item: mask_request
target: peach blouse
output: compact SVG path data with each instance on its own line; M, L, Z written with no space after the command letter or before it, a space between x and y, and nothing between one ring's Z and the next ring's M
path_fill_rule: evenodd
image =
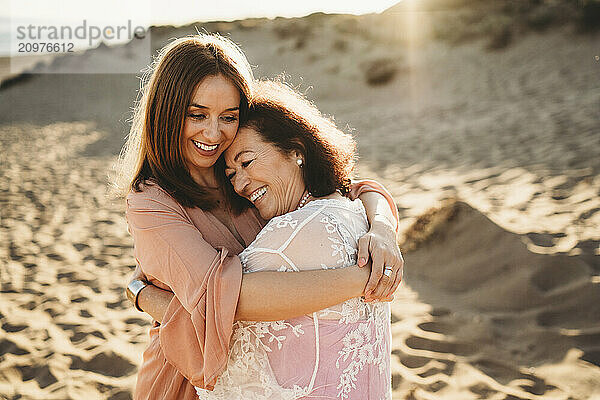
M237 255L252 242L265 223L254 209L250 209L238 216L232 214L231 217L244 243L240 243L224 224L208 211L182 206L157 184L143 185L141 192L132 192L128 195L126 214L129 230L134 240L134 253L137 261L148 278L155 286L174 292L175 296L168 306L162 325L155 322L150 330L150 343L143 356L143 362L138 372L138 377L134 399L198 399L194 386L212 390L218 377L226 367L242 275L242 266ZM375 191L385 196L397 218L397 209L391 196L378 182L367 180L354 184L349 197L353 199L365 192Z

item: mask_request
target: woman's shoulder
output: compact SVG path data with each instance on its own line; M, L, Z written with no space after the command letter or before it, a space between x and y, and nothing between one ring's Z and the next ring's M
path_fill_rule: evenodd
M266 226L267 230L287 228L293 230L299 227L308 226L315 224L321 225L334 219L341 221L348 221L352 219L366 219L366 214L363 206L361 200L351 200L341 195L331 195L310 201L303 207L285 214L272 218Z
M136 187L131 189L126 198L127 208L141 208L162 209L183 210L183 208L169 193L156 182L151 180L149 180Z
M304 213L317 212L324 212L329 213L333 212L348 211L358 214L364 214L365 210L362 203L359 199L352 200L336 192L331 195L316 199L308 203L302 208L296 211L303 211Z

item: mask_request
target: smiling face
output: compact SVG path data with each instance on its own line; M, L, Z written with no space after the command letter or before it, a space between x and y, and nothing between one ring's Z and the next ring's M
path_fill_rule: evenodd
M305 186L300 168L296 160L302 156L296 153L285 156L275 145L263 141L259 133L254 128L246 127L240 129L235 140L225 153L226 168L225 172L237 193L252 202L260 213L261 217L267 220L294 210L298 205L305 190Z
M200 82L192 95L190 103L186 111L182 141L182 151L192 178L200 185L211 185L214 178L212 168L220 155L232 143L238 129L239 119L240 93L237 87L229 80L221 75L207 77Z

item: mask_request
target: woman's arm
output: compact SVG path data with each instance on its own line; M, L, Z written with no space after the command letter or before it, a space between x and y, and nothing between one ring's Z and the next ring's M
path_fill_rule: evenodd
M358 266L364 265L371 255L372 265L372 271L365 292L366 301L379 300L390 297L395 291L402 280L404 261L397 243L398 217L397 208L390 193L376 181L364 180L353 183L349 194L352 199L357 197L362 201L365 208L370 226L369 232L360 238L358 252ZM385 267L393 269L388 276L383 273Z
M139 308L149 315L156 321L162 323L165 313L170 303L174 296L172 292L159 288L150 284L145 287L139 292L137 302Z
M235 320L272 321L287 319L317 311L362 295L370 273L369 268L360 268L356 266L342 269L301 271L294 273L285 273L269 271L251 273L243 276L239 299L235 316ZM172 292L161 289L152 285L148 285L138 294L138 306L157 321L161 323L168 306L174 296ZM132 279L145 279L140 269L136 269ZM336 282L324 291L323 282Z
M256 272L244 275L235 317L236 320L266 321L273 321L287 319L314 312L343 302L349 299L363 295L366 283L370 273L369 269L353 266L345 269L316 270L284 273L272 271ZM336 284L327 284L334 281Z
M259 272L243 277L235 319L246 320L277 320L290 318L322 309L366 293L368 288L364 289L365 280L360 279L364 274L357 270L346 269L343 275L338 278L339 271L303 271L298 275L274 275L270 272ZM370 231L359 240L359 266L364 266L370 252L373 265L377 264L377 270L373 269L370 275L369 284L373 287L379 282L374 293L366 297L367 301L379 300L383 301L390 300L402 277L402 257L396 244L397 217L392 209L393 201L388 192L375 181L361 181L353 185L350 197L358 196L364 204L371 227ZM150 285L139 294L138 306L153 317L157 322L162 322L166 310L173 296L171 292ZM313 279L329 282L335 282L335 290L322 291L318 285L312 285ZM397 266L394 281L383 274L384 264ZM139 267L131 278L146 280ZM355 290L357 274L362 285L360 293ZM270 279L274 280L269 286ZM310 277L304 274L311 273Z
M374 191L362 192L358 197L364 205L368 221L371 226L378 225L394 233L394 237L398 227L398 220L396 215L392 210L388 200L384 195L379 192Z

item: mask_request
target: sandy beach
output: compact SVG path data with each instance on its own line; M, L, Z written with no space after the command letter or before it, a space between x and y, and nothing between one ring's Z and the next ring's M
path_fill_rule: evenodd
M423 1L437 7L414 9L402 4L380 14L361 16L315 14L304 18L207 23L180 27L154 27L149 39L156 50L169 39L195 32L197 27L220 32L240 44L260 78L282 76L355 136L361 153L356 176L376 178L391 190L401 216L400 242L406 259L405 279L393 303L393 399L600 400L600 116L600 31L584 29L577 10L544 8L546 4L515 10L477 8L468 1ZM111 197L108 189L112 169L126 133L140 78L132 74L44 74L67 64L110 63L128 54L126 48L103 47L35 67L35 74L1 76L0 99L0 399L131 399L137 368L148 340L149 317L132 309L122 291L134 266L131 240L125 223L123 199Z

